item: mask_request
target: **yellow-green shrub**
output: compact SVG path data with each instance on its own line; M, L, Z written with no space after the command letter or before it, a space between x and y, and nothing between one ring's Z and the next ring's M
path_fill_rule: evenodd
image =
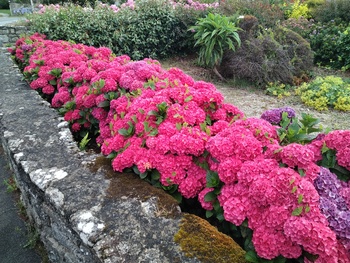
M300 0L298 0L294 2L293 6L291 11L286 14L288 18L293 18L297 19L300 17L311 18L308 6L304 3L300 3Z
M296 94L300 96L302 101L307 105L316 109L320 111L328 110L329 107L339 110L346 111L350 111L350 84L339 77L331 76L325 77L318 77L310 83L304 83L296 90Z

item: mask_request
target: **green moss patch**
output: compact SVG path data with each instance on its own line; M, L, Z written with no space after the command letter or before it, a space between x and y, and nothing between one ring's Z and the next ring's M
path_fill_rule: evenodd
M180 244L181 248L188 257L195 257L203 262L214 263L241 263L246 262L245 257L245 251L230 237L220 232L206 221L197 216L189 214L184 214L179 232L174 237L174 241Z

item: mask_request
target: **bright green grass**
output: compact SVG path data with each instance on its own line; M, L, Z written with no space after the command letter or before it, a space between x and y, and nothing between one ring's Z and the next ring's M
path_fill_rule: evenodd
M0 9L0 15L3 14L11 15L10 14L10 9Z

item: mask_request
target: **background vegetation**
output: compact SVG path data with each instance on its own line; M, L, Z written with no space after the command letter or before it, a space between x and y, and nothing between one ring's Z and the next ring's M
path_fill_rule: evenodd
M156 59L195 54L200 51L194 42L206 38L205 43L213 43L218 47L224 47L221 64L216 67L221 75L228 79L243 80L262 89L268 89L268 94L276 94L280 97L293 91L293 87L314 79L314 68L319 67L346 72L350 67L350 37L349 33L350 13L350 2L346 0L302 0L298 1L266 0L253 1L239 0L229 0L221 2L217 8L203 8L200 3L191 5L187 2L177 3L164 0L152 0L148 1L136 1L133 6L128 6L131 2L119 7L119 12L105 6L97 6L91 10L75 4L94 6L93 2L71 2L66 7L46 9L45 13L29 15L32 31L42 33L52 40L63 39L94 46L108 46L117 55L126 54L136 60L148 57ZM233 51L226 46L226 38L217 37L214 32L210 36L195 32L195 27L200 19L204 19L210 12L225 17L243 30L237 31L241 40L241 45ZM348 99L338 109L348 109ZM229 34L228 27L220 31L221 35ZM208 59L202 56L202 62ZM333 103L326 103L330 108Z

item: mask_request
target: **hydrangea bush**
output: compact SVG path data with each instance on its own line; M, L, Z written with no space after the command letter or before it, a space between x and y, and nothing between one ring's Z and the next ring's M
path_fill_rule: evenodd
M244 235L248 259L252 262L261 262L265 260L280 262L297 259L301 262L350 262L349 250L349 188L350 152L350 131L335 131L318 137L310 142L304 141L284 142L279 132L280 126L286 130L296 125L295 112L289 108L278 109L263 114L262 118L248 118L235 106L224 103L223 95L210 83L195 80L177 68L163 69L157 61L150 59L135 61L126 56L116 56L107 48L95 48L63 41L49 41L38 33L18 40L11 52L24 71L24 75L32 88L38 90L55 108L59 108L65 119L69 122L74 133L83 132L95 136L103 154L109 157L115 172L130 169L151 183L168 191L177 197L198 199L208 217L216 217L218 221L230 223L233 229L247 229L253 234ZM345 176L341 182L330 170L340 168ZM312 126L315 122L309 121L299 127ZM322 162L327 163L329 169L320 166ZM286 118L292 121L284 125Z

